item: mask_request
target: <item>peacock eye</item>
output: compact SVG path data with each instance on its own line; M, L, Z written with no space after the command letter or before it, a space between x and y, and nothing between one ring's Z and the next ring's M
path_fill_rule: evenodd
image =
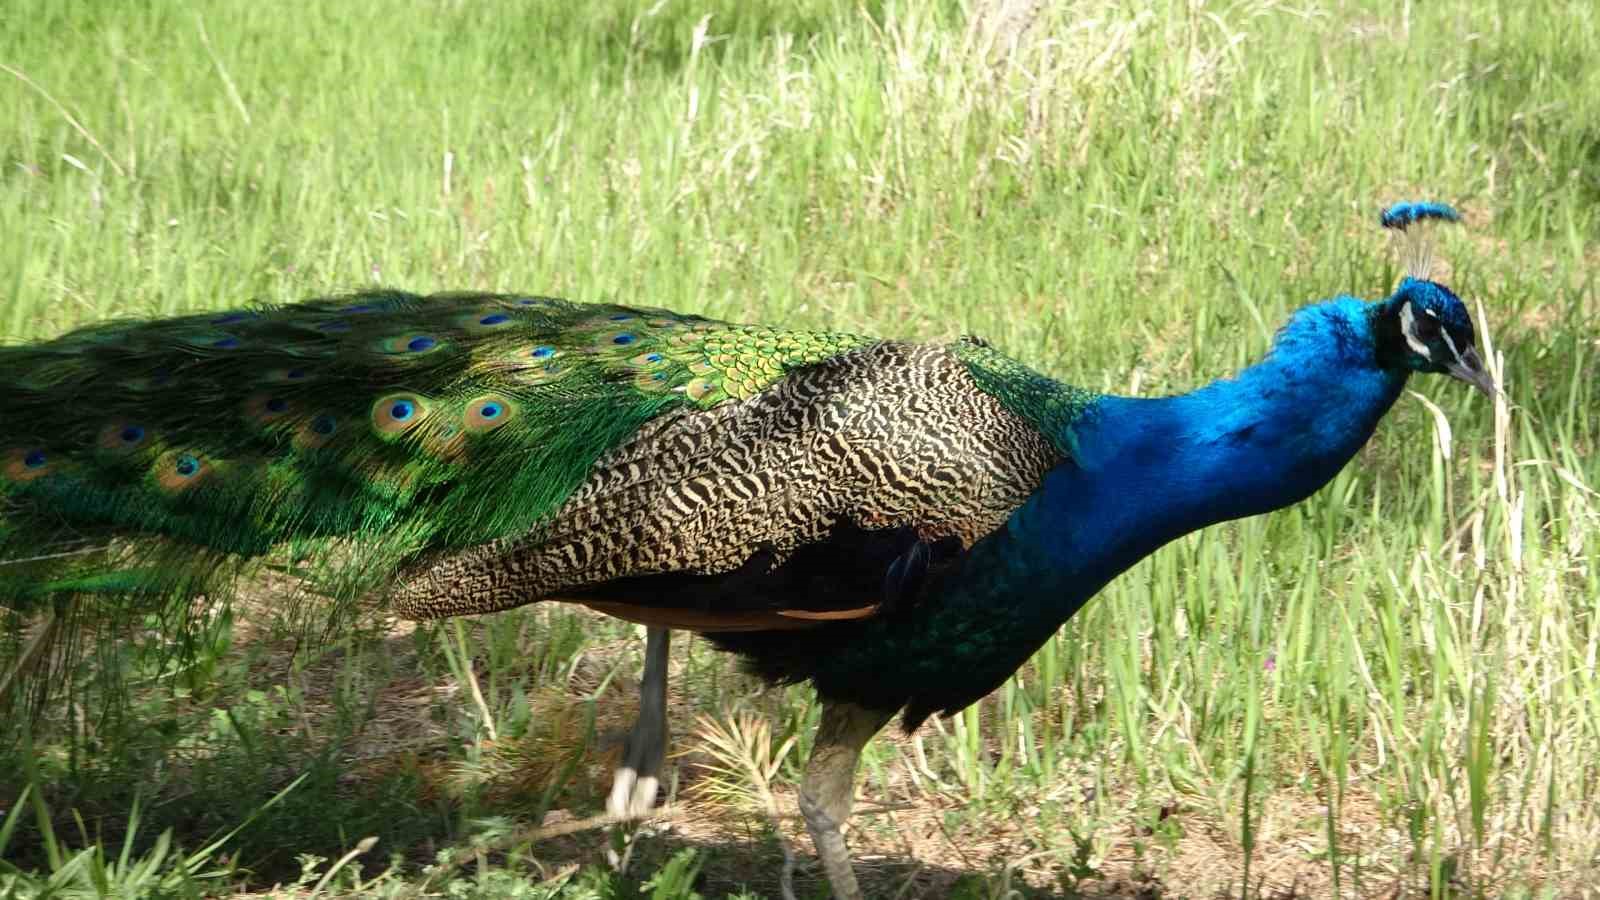
M1421 340L1425 342L1430 342L1437 338L1442 330L1439 320L1430 315L1425 314L1415 317L1412 328L1412 333Z

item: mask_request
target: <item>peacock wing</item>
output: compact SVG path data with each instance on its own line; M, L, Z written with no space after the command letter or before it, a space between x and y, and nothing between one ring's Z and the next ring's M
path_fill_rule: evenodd
M1002 524L1062 456L1037 428L979 385L969 365L950 347L880 341L795 369L757 393L706 409L678 408L647 423L630 439L604 454L553 516L527 534L436 556L407 571L394 599L401 614L419 618L498 610L542 599L572 600L636 621L702 631L770 630L880 614L884 606L913 601L923 579Z

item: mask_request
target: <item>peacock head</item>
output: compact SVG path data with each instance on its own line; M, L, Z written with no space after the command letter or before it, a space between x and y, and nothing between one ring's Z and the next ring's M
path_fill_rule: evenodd
M1379 357L1384 366L1422 372L1449 374L1493 396L1497 389L1477 352L1475 330L1465 305L1451 289L1428 278L1433 248L1425 232L1432 222L1456 222L1460 218L1452 208L1438 203L1404 203L1385 209L1380 217L1383 226L1403 233L1408 240L1407 259L1408 274L1394 294L1376 307Z

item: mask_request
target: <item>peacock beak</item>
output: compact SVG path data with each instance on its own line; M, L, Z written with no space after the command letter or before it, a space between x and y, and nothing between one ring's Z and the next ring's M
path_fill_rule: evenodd
M1458 362L1446 366L1449 374L1477 388L1490 397L1494 397L1498 391L1493 379L1485 369L1474 347L1469 347L1458 355Z

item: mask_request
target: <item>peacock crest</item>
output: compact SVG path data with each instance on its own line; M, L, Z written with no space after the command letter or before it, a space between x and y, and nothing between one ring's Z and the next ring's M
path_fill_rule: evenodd
M1380 224L1397 235L1401 245L1401 260L1405 266L1407 277L1420 281L1430 280L1436 241L1435 230L1439 224L1460 222L1460 215L1451 206L1437 202L1399 202L1380 211Z

